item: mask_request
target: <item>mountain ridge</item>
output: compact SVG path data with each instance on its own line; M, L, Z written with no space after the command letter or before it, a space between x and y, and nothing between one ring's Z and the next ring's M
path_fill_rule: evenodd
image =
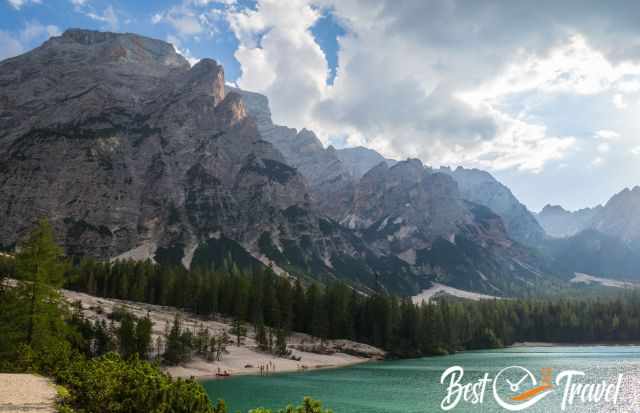
M0 62L0 101L5 103L0 119L0 183L8 196L0 200L0 210L4 211L0 242L8 248L41 217L48 216L68 253L77 256L89 255L104 259L150 257L161 263L219 267L231 260L248 266L265 265L282 274L324 282L341 279L366 292L382 290L411 295L435 281L445 281L459 287L505 295L516 294L547 279L548 268L533 252L510 238L502 219L488 208L464 198L454 177L426 167L417 159L390 164L386 160L356 178L334 148L325 148L313 132L272 124L266 97L225 86L223 67L206 58L191 67L168 43L135 35L70 30L26 54Z

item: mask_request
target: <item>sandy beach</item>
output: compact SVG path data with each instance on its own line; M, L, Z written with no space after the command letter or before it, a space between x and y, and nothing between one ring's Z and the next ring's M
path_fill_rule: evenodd
M315 351L320 347L320 340L303 333L292 333L288 339L288 348L296 359L279 357L259 351L254 339L255 333L252 326L247 325L247 335L239 347L234 343L227 346L228 353L224 354L221 361L211 362L195 356L192 361L179 366L165 367L165 371L175 377L193 377L198 379L215 378L218 372L227 372L231 375L252 374L260 374L260 366L270 364L270 372L291 372L312 369L341 367L384 358L384 351L368 345L347 340L325 340L322 352ZM231 336L231 320L226 320L220 317L214 320L203 319L193 314L180 311L174 308L120 300L101 298L73 291L63 290L64 297L71 303L80 301L86 318L93 320L103 319L108 321L107 317L114 309L122 307L137 317L145 317L148 313L154 324L152 334L154 342L157 337L163 335L167 325L171 325L176 314L180 314L184 328L196 330L203 326L213 334L219 334L224 330Z

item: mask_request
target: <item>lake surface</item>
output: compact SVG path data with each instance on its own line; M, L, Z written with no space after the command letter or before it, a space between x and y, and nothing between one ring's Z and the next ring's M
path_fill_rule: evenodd
M542 384L542 369L552 369L553 390L536 403L521 411L528 412L560 412L566 379L557 387L555 380L560 372L566 370L582 370L586 376L572 378L573 383L594 383L608 381L613 396L619 374L622 374L616 406L610 402L584 403L578 398L564 411L575 412L640 412L640 346L595 346L591 347L539 347L467 352L449 356L385 362L373 362L340 369L311 371L303 373L279 374L268 377L241 376L224 380L214 380L203 383L212 400L224 398L231 413L239 410L244 413L254 407L281 408L291 403L299 403L305 395L323 401L324 406L332 409L336 413L412 413L441 411L441 403L447 392L448 380L445 385L440 383L441 376L446 369L456 364L465 370L460 385L478 379L487 373L492 380L501 370L510 366L523 366L535 376L538 385ZM510 398L536 385L525 377L521 387L513 394L506 378L513 384L526 375L522 369L514 368L505 371L496 381L497 392L501 399L517 406L520 402ZM451 412L508 412L496 402L493 393L493 383L486 385L483 402L475 404L460 401Z

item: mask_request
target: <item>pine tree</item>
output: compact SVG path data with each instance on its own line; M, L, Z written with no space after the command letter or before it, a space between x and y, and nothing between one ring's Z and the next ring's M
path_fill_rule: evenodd
M107 353L115 350L115 345L114 340L108 328L105 320L95 320L94 326L95 346L93 352L95 356L100 356Z
M8 295L2 304L1 312L8 317L6 328L2 326L3 335L7 335L8 340L16 339L20 342L24 342L35 349L49 345L51 341L64 336L68 330L63 320L66 309L58 289L63 285L65 271L70 267L67 261L63 256L63 251L54 241L53 229L47 221L42 220L35 229L19 247L19 251L15 259L15 276L20 282Z
M215 352L216 354L215 356L216 360L220 361L222 357L222 353L223 354L227 352L226 346L230 339L229 336L226 331L223 331L220 336L216 339L216 348Z
M173 324L166 337L165 336L166 348L162 359L169 365L176 365L185 360L185 349L183 343L183 332L180 317L176 314Z
M291 353L287 348L287 333L285 329L282 328L277 330L276 338L275 353L279 356L287 356Z
M120 321L120 325L117 331L119 346L119 351L123 358L127 359L136 353L137 345L136 340L135 321L132 315L126 312L125 312Z
M149 317L149 313L147 313L146 317L138 320L135 328L135 350L138 355L143 359L147 359L152 345L152 333L153 323Z
M236 344L239 348L240 347L242 343L242 339L246 336L246 327L245 327L240 319L236 318L233 322L231 332L236 338Z
M297 278L295 284L293 294L293 314L294 318L293 325L294 330L300 332L308 332L307 327L307 321L308 317L306 313L307 310L305 293L300 280L301 279Z
M256 326L255 331L256 329L256 335L255 339L258 345L259 349L263 351L267 351L269 350L268 345L268 340L266 330L263 322L259 320L259 322Z

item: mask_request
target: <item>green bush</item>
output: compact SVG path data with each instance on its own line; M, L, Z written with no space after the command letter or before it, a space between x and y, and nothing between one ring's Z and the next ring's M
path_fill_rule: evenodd
M173 379L148 362L140 360L135 357L126 361L113 352L101 357L88 360L81 358L74 361L55 378L69 390L70 396L64 404L80 413L87 412L122 413L126 412L181 413L213 413L214 411L209 399L201 385L192 380Z

